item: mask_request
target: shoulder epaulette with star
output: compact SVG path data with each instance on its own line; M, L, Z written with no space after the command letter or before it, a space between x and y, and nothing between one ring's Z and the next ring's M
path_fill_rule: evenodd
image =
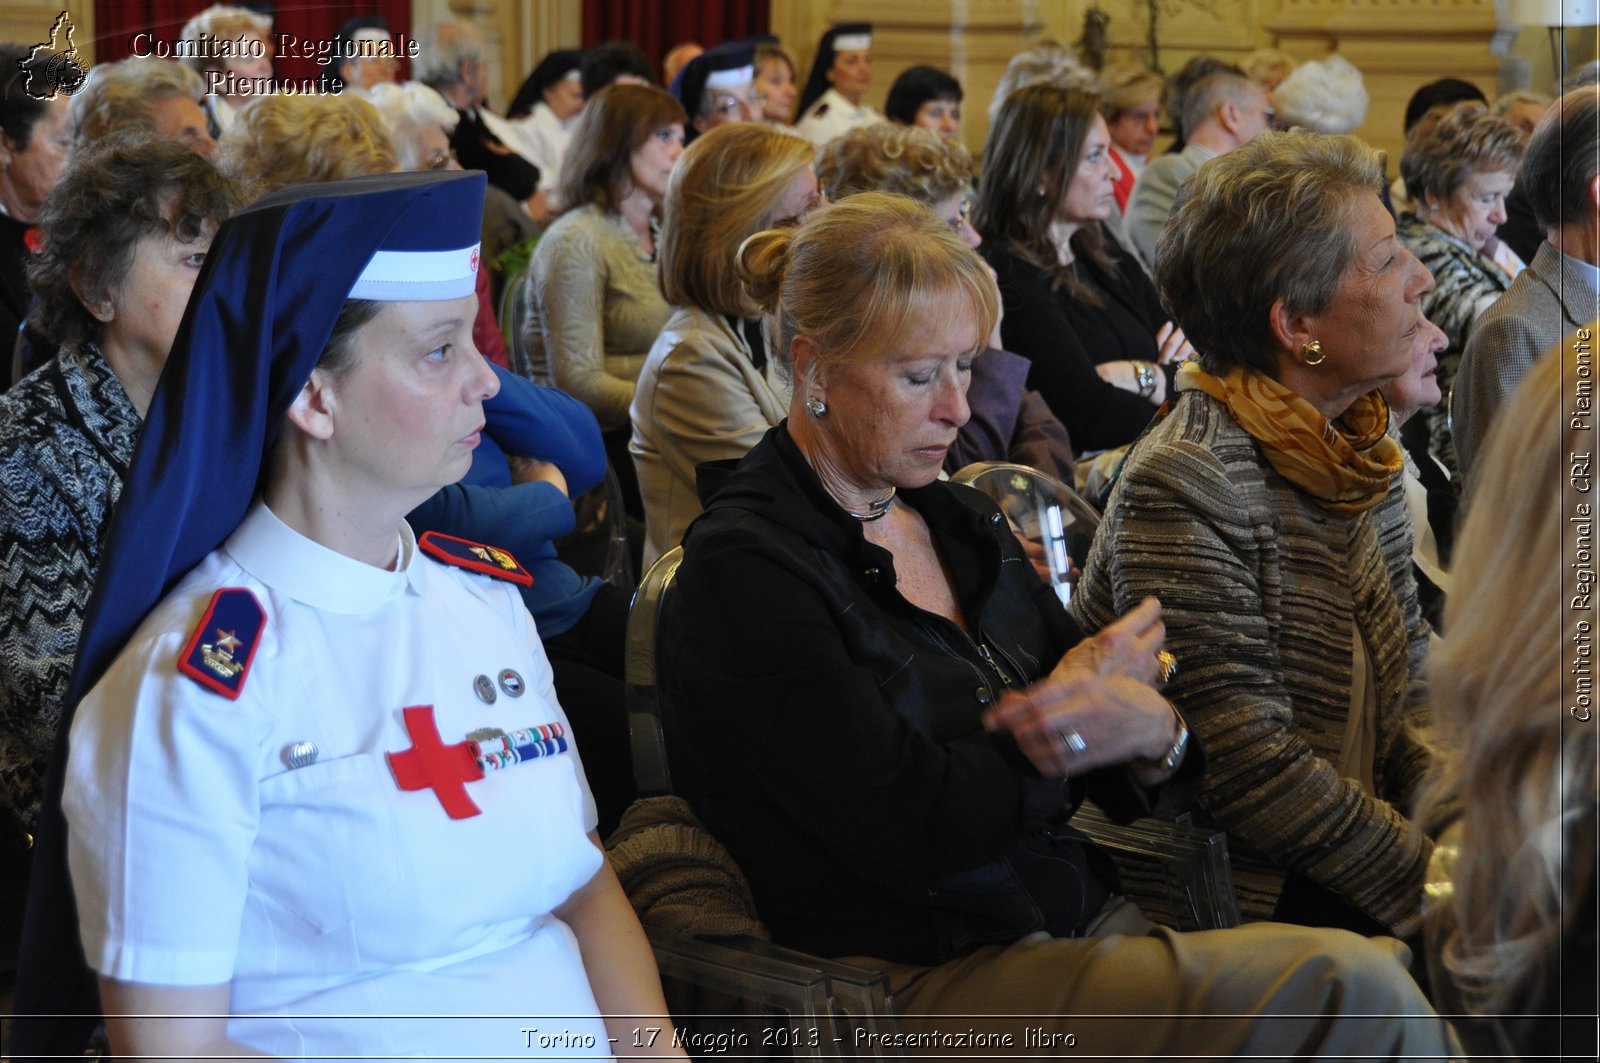
M418 540L418 545L425 553L446 564L508 581L523 586L531 586L534 581L531 573L521 566L511 554L501 549L433 531L427 531Z
M266 614L253 592L244 588L222 588L215 593L189 641L180 655L178 669L207 688L231 700L236 700L241 692L266 625Z

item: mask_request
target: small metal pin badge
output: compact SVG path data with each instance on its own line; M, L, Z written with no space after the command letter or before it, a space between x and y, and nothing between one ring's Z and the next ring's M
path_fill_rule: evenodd
M514 698L522 696L526 689L525 681L517 671L510 669L503 669L499 675L499 688L509 696Z
M292 770L306 767L315 763L319 755L319 751L315 744L309 741L299 741L284 748L283 759L288 768Z
M497 698L497 694L494 682L487 675L479 674L474 681L474 689L477 696L481 701L487 704L493 704Z

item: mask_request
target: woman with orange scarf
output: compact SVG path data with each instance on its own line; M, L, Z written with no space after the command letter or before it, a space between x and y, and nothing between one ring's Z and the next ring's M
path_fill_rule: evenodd
M1393 220L1380 202L1381 158L1357 138L1272 133L1203 166L1166 228L1155 268L1163 299L1200 354L1177 375L1178 395L1131 449L1071 609L1086 631L1097 630L1148 594L1160 596L1172 651L1184 667L1167 692L1209 754L1198 810L1227 831L1244 916L1407 936L1416 932L1431 842L1406 814L1428 762L1416 730L1426 723L1427 626L1418 611L1398 444L1389 433L1389 410L1377 388L1443 342L1420 308L1433 283L1428 271L1396 239Z

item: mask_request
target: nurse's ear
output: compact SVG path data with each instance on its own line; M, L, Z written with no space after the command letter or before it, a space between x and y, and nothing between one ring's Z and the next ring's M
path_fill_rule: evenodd
M325 440L333 437L336 402L334 376L319 368L313 370L311 375L293 401L287 412L287 420L312 439Z

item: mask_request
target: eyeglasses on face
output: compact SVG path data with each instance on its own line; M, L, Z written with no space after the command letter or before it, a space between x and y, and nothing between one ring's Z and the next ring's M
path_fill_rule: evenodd
M758 112L763 110L767 102L767 97L764 93L752 91L743 94L719 93L714 96L711 108L712 114L724 117L734 116L743 109Z

